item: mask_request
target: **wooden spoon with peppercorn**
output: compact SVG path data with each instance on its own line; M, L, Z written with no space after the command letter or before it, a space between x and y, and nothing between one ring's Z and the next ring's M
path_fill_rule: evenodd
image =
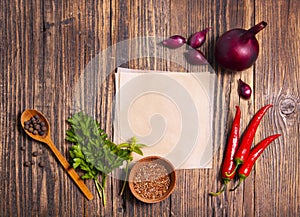
M29 136L35 140L39 141L48 145L49 147L55 155L64 168L74 181L83 193L89 200L93 199L93 196L83 181L80 177L70 165L68 162L59 151L54 144L51 139L50 134L50 125L48 121L44 115L40 112L36 110L25 110L22 114L20 119L22 127Z

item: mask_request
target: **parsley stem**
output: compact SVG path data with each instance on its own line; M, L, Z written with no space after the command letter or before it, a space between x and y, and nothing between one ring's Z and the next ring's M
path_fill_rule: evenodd
M104 207L106 204L106 197L105 192L106 182L107 174L103 173L102 174L102 195L103 197L102 198Z
M129 165L129 161L127 159L126 163L125 174L124 182L121 190L120 195L123 195L124 190L127 182L128 176Z
M101 191L102 187L101 184L99 182L98 177L95 177L94 180L96 188L98 192L100 198L102 198L102 189Z

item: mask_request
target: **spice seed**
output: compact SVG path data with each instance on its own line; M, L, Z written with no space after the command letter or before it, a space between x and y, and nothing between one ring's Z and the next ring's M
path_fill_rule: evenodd
M162 197L167 191L169 189L171 180L167 170L166 169L163 165L151 162L146 164L140 168L137 172L135 177L133 181L133 184L135 191L139 193L141 197L145 198L146 199L156 199Z

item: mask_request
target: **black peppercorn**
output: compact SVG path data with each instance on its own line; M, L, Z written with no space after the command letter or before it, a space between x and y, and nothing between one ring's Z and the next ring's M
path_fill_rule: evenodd
M34 128L37 130L38 130L42 127L41 126L37 124L37 126L36 124Z
M46 165L47 164L43 161L42 160L39 164L40 167L45 167Z
M24 129L30 131L28 132L35 134L33 135L37 135L44 136L47 130L46 124L43 120L42 122L40 118L38 115L33 116L31 119L24 122Z

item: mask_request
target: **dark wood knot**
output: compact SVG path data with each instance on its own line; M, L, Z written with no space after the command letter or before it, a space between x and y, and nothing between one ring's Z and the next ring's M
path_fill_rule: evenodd
M285 115L289 115L293 113L295 111L296 107L296 101L292 98L285 98L287 99L283 99L280 103L280 109L281 113Z

